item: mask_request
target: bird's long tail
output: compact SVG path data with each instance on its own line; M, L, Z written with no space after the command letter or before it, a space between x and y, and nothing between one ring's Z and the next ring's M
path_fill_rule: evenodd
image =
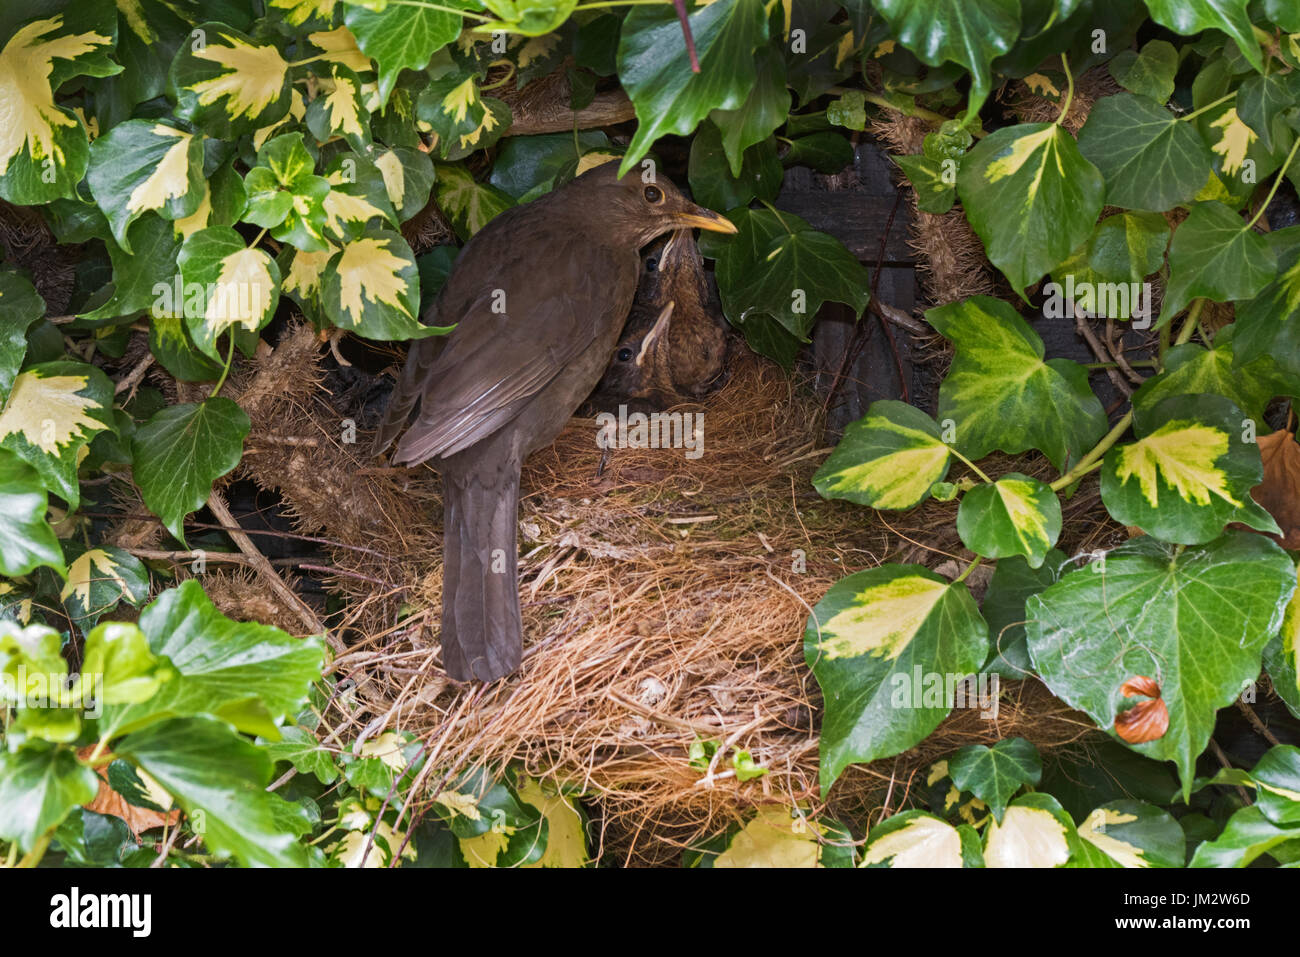
M518 669L522 653L522 625L518 594L517 514L520 476L519 463L513 460L496 469L474 468L472 463L462 464L458 455L444 461L444 570L441 639L444 666L449 676L457 680L493 681Z

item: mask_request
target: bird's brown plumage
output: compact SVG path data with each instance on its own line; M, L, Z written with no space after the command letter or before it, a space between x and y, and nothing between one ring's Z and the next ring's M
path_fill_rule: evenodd
M618 179L613 162L592 170L538 200L502 213L467 242L440 294L424 317L426 324L457 325L444 339L422 339L412 345L375 442L381 452L414 417L398 444L394 462L411 465L434 459L444 481L444 580L441 637L445 669L453 679L494 680L518 668L522 651L522 628L518 601L516 527L520 465L529 453L550 443L602 375L631 306L640 268L639 248L666 231L694 226L734 232L727 220L691 204L667 181L647 185L634 175Z

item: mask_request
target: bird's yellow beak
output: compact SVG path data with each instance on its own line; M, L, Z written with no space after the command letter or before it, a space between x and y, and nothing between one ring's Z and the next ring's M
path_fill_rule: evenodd
M732 222L720 214L698 206L692 206L689 211L678 214L674 217L674 223L680 227L695 228L728 234L735 234L739 231Z

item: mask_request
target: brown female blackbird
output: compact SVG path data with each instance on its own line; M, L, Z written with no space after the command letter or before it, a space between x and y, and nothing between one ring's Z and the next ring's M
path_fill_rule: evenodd
M444 570L441 635L444 668L456 680L495 680L517 669L522 656L522 626L518 595L516 530L521 463L530 452L550 444L605 370L632 303L640 269L639 249L666 231L696 227L730 233L737 231L727 219L688 202L670 182L646 183L637 175L616 179L616 164L607 162L537 200L501 213L467 242L439 296L423 316L425 323L457 326L444 339L422 339L412 344L375 442L382 452L414 414L414 422L399 442L393 461L408 466L435 458L444 483Z
M634 411L655 411L704 396L721 385L728 348L726 325L710 292L702 258L690 230L681 229L649 246L643 258L642 274L631 311L614 354L587 406L594 412L611 411L622 403Z

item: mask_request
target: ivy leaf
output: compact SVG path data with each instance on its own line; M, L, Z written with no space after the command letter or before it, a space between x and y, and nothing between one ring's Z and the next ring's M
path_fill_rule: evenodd
M332 324L367 338L379 340L419 338L447 333L450 327L424 326L418 322L419 300L418 271L413 254L399 234L386 230L378 230L366 237L346 244L330 258L321 275L320 300L326 316Z
M0 448L6 448L33 467L45 488L56 493L74 510L79 503L77 468L81 451L96 434L115 426L112 415L113 385L102 371L88 363L69 361L52 361L31 366L17 376L0 412Z
M405 222L422 210L428 202L435 178L433 163L428 154L416 149L405 147L396 147L378 152L374 156L374 164L381 174L387 196L396 213L399 222Z
M70 560L66 580L58 596L71 618L83 631L89 630L101 615L115 608L121 600L135 606L149 595L149 574L141 561L121 548L104 545L83 549L73 546L69 551Z
M113 284L105 300L95 308L80 314L79 318L93 321L133 315L152 309L158 304L157 284L176 275L176 260L181 245L171 223L154 214L144 214L127 228L133 253L128 253L110 239L106 241L113 268Z
M1264 12L1268 19L1285 32L1293 34L1300 31L1300 10L1293 6L1289 0L1264 0Z
M1059 469L1080 459L1107 431L1105 412L1088 385L1086 369L1068 359L1045 360L1042 340L1007 302L979 296L930 310L925 315L930 324L955 345L954 361L940 388L938 421L952 420L956 427L956 449L975 460L997 449L1014 454L1036 447Z
M121 87L115 93L123 102L123 115L129 114L130 107L164 95L168 68L182 42L188 39L196 13L196 3L171 0L136 0L129 4L118 4L118 35L114 58L125 68L110 81L108 85Z
M1002 822L1008 801L1022 785L1038 785L1042 774L1042 762L1037 749L1026 739L1018 737L1000 740L992 748L982 745L974 745L961 748L949 760L949 772L954 785L962 791L971 793L989 806L995 821Z
M1214 840L1204 842L1198 846L1188 866L1194 868L1244 868L1283 843L1300 839L1300 828L1281 827L1269 820L1256 805L1238 809L1229 819L1221 834Z
M1253 29L1247 10L1250 0L1147 0L1147 7L1156 22L1183 36L1190 36L1207 29L1221 30L1234 40L1241 53L1255 70L1262 73L1264 68L1259 45L1254 36Z
M36 470L9 451L0 452L0 574L10 578L25 575L42 565L52 567L63 575L65 564L58 540L46 519L48 507L46 488Z
M305 852L292 833L279 826L271 799L278 797L265 791L274 765L264 751L240 737L222 722L206 717L168 719L126 737L116 746L117 753L146 771L170 794L192 819L199 819L204 843L217 857L233 856L248 866L298 867L306 866Z
M245 177L247 208L243 218L256 225L271 229L272 237L308 252L323 252L329 245L324 236L326 214L324 204L331 187L327 178L315 174L315 162L303 143L302 133L293 132L270 139L258 152L258 162Z
M288 761L298 772L313 774L322 784L331 785L339 776L339 770L333 755L311 733L296 725L289 725L280 729L280 740L263 743L268 753L274 761Z
M1207 349L1192 342L1170 348L1165 355L1163 371L1147 380L1131 397L1134 408L1150 407L1171 396L1205 393L1223 396L1229 399L1250 418L1262 422L1266 405L1276 395L1300 395L1300 375L1286 373L1279 369L1272 355L1265 355L1243 364L1234 358L1234 345L1237 339L1238 322L1219 330L1215 337L1213 348Z
M1073 271L1077 282L1086 281L1093 285L1100 283L1138 283L1161 268L1170 236L1169 224L1159 213L1125 212L1110 216L1098 223L1087 243L1053 273L1055 277ZM1077 296L1076 303L1080 308L1093 313L1101 312Z
M987 657L987 628L964 584L950 583L920 565L887 565L850 575L833 586L812 611L804 635L804 655L824 694L826 705L820 745L821 787L824 796L846 765L901 753L929 735L954 706L943 677L973 674ZM914 668L937 680L916 688Z
M1284 148L1281 143L1275 144L1273 140L1274 121L1288 115L1294 120L1293 110L1300 105L1300 92L1297 88L1297 78L1295 73L1251 76L1241 83L1235 103L1238 117L1258 135L1261 146L1270 153L1277 147Z
M742 330L755 314L768 314L797 339L805 341L819 309L827 301L842 302L860 315L868 303L870 281L867 269L834 237L812 229L803 219L782 211L734 209L729 216L739 233L719 240L710 235L701 239L701 252L717 261L716 272L724 315Z
M266 251L248 247L237 231L228 226L213 226L198 231L184 241L178 259L182 281L186 289L198 288L203 294L195 296L186 295L184 306L186 327L195 346L211 358L220 359L217 344L223 334L240 330L254 332L262 328L273 316L280 294L280 273L277 265Z
M1061 508L1055 492L1043 482L1019 473L1007 473L992 484L979 485L965 494L960 503L957 518L957 529L962 542L978 555L994 559L1019 555L1026 558L1031 568L1038 568L1057 541L1061 528Z
M694 200L708 208L729 209L748 205L755 197L768 201L774 200L780 189L784 174L776 149L775 140L769 139L745 150L742 167L738 174L732 175L725 156L719 131L711 122L705 121L692 141L689 157L688 175Z
M419 94L415 110L419 119L430 124L438 139L437 147L440 157L447 160L460 159L479 149L484 149L494 144L512 123L510 107L499 99L481 97L477 76L472 73L466 76L458 75L433 81Z
M922 868L958 868L963 866L962 841L958 830L939 817L924 811L914 809L892 816L870 830L861 863L861 867Z
M1117 94L1097 101L1079 133L1078 146L1081 153L1101 171L1105 181L1105 197L1108 204L1134 210L1161 212L1190 202L1207 182L1213 168L1214 156L1195 128L1177 118L1160 104L1148 98L1129 94Z
M985 833L984 854L985 865L989 868L1053 868L1065 865L1075 853L1078 841L1073 822L1052 795L1037 792L1019 796L1007 809L1000 820L991 820Z
M330 188L323 201L324 225L330 239L343 242L358 239L367 234L371 225L397 227L397 215L390 202L384 177L375 164L359 156L339 153L327 166L324 177Z
M81 764L70 749L63 747L37 747L29 746L17 751L0 753L0 838L17 843L22 852L30 851L41 836L59 824L74 809L91 801L97 792L99 779L92 769Z
M182 44L170 68L168 82L169 90L176 102L176 115L213 135L238 135L276 124L289 114L291 99L289 68L278 47L271 43L262 43L222 23L206 22L195 27L191 35L196 39Z
M1164 541L1188 545L1201 544L1216 538L1228 522L1240 522L1264 532L1281 533L1272 517L1250 497L1250 490L1262 481L1263 471L1259 449L1241 411L1226 398L1212 395L1180 395L1135 408L1134 430L1139 440L1110 449L1102 463L1101 497L1112 517L1123 524L1136 526Z
M1297 662L1300 657L1300 600L1294 594L1287 606L1280 630L1266 646L1264 654L1265 667L1276 691L1293 714L1300 718L1300 667Z
M965 67L971 75L972 82L966 114L974 118L984 103L992 86L991 65L994 58L1009 51L1020 35L1020 5L1018 0L878 0L876 6L887 22L894 37L926 64L936 68L948 60Z
M8 103L13 111L6 119L4 136L0 138L0 197L17 205L38 205L62 197L72 197L87 168L89 149L87 131L73 109L55 104L54 91L67 81L80 76L110 76L122 69L108 58L116 40L116 9L104 2L42 4L37 10L55 9L59 12L24 23L0 42L0 102Z
M688 12L689 27L694 38L701 73L692 73L676 13L667 5L634 7L623 22L618 45L618 75L637 112L638 126L619 169L620 176L632 169L663 134L689 135L710 111L740 109L758 82L755 49L767 41L767 17L761 0L717 0Z
M761 807L752 819L729 836L724 850L714 858L709 866L713 868L810 868L851 866L851 854L845 862L835 851L834 841L836 829L832 823L809 820L804 812L781 805L769 804Z
M186 403L166 407L153 415L132 437L133 473L145 503L177 540L184 543L184 518L207 502L215 480L233 470L241 459L244 438L252 425L247 416L231 399L215 396L198 403Z
M37 320L44 316L46 309L44 301L29 281L12 269L0 267L0 393L7 394L11 388L27 352L27 330Z
M128 226L144 212L155 212L169 220L182 219L196 212L204 196L206 184L203 174L203 137L178 129L163 122L148 120L129 120L115 126L91 145L87 181L92 194L109 221L115 238L124 251L131 253Z
M234 621L224 616L209 600L196 580L191 579L163 593L142 612L139 623L154 655L168 660L176 673L150 698L137 704L106 708L100 734L113 735L134 731L162 718L213 715L244 732L278 740L278 720L297 712L319 674L323 652L317 639L295 639L275 627Z
M957 175L957 188L971 225L983 241L991 261L1008 276L1018 294L1066 259L1090 234L1103 206L1104 185L1101 172L1081 154L1072 136L1057 124L1020 124L994 132L980 142L963 161Z
M1278 825L1292 827L1300 823L1300 748L1290 745L1276 745L1266 752L1249 774L1257 790L1257 806L1268 819Z
M1290 375L1300 375L1300 245L1283 254L1276 275L1255 297L1237 306L1234 328L1234 365L1243 366L1269 356L1281 370Z
M1156 676L1170 716L1168 731L1159 739L1128 747L1148 757L1177 763L1185 797L1191 792L1196 757L1207 745L1218 709L1233 702L1245 684L1259 676L1261 651L1277 629L1296 582L1295 567L1284 551L1267 539L1247 532L1230 531L1211 543L1183 548L1142 535L1111 550L1102 561L1072 572L1026 603L1028 643L1034 665L1052 692L1072 707L1086 712L1101 728L1112 729L1121 705L1128 704L1121 687L1136 675Z
M1277 274L1277 258L1273 248L1263 236L1251 230L1235 211L1220 202L1202 202L1195 205L1187 218L1175 232L1169 251L1170 276L1159 321L1162 325L1177 315L1195 298L1201 297L1222 303L1249 299L1260 293Z
M474 28L475 32L487 32L506 31L531 36L546 34L561 28L577 6L577 0L482 0L482 5L500 19L477 24Z
M377 64L379 104L387 104L402 69L422 70L427 66L433 54L457 38L461 31L463 17L459 14L423 6L371 4L369 9L363 5L347 4L344 15L346 27L355 37L358 48ZM442 6L456 5L456 0Z
M1112 59L1108 65L1113 78L1125 89L1132 93L1149 98L1160 104L1166 103L1173 94L1178 63L1178 50L1166 40L1152 40L1143 45L1140 51L1123 50Z
M937 215L941 215L949 211L956 202L956 164L950 166L951 176L945 168L946 160L934 160L922 154L912 155L896 155L891 157L903 171L916 193L918 207L921 211Z
M161 683L171 677L171 670L154 656L142 631L134 623L108 622L96 626L86 637L84 659L78 681L79 701L91 700L108 705L137 703L150 699L156 692ZM131 587L123 576L119 576L124 597L133 600L125 591ZM133 601L137 601L148 594L146 577L145 587ZM139 571L147 575L141 566Z
M221 374L225 364L214 360L196 349L186 329L183 318L169 315L155 315L150 318L149 337L149 346L151 354L168 373L180 380L188 382L215 381Z
M823 131L796 138L781 158L782 166L808 166L820 173L829 174L837 173L852 163L854 158L853 146L845 137L838 133Z
M342 138L355 150L364 150L370 141L369 116L362 95L362 82L353 71L337 62L330 65L330 74L316 98L308 105L304 118L304 123L320 143L325 143L337 136Z
M791 96L786 84L786 74L784 60L774 47L767 45L758 48L755 54L757 69L756 82L744 103L735 110L714 110L708 116L721 134L719 139L733 178L741 178L743 158L750 147L763 142L788 118L791 105ZM711 204L697 196L697 200L707 205ZM719 206L721 210L731 206Z
M460 238L466 240L476 233L494 217L515 204L512 198L506 193L492 185L477 182L470 171L459 165L436 165L435 197L439 207L446 213Z
M1025 631L1025 604L1029 596L1038 594L1057 580L1067 558L1059 549L1052 549L1037 569L1032 569L1023 557L1004 558L997 562L981 607L981 612L989 627L991 655L983 670L1014 680L1026 679L1032 672L1033 666L1027 650Z
M1180 824L1164 809L1137 800L1117 800L1095 808L1077 829L1085 859L1077 862L1076 866L1144 868L1151 867L1182 868L1186 860L1186 837Z
M949 448L941 439L938 427L928 415L908 404L893 400L880 400L873 403L862 418L848 425L840 442L813 477L813 484L824 498L846 500L881 509L905 509L916 505L929 495L931 486L946 476L950 460Z

